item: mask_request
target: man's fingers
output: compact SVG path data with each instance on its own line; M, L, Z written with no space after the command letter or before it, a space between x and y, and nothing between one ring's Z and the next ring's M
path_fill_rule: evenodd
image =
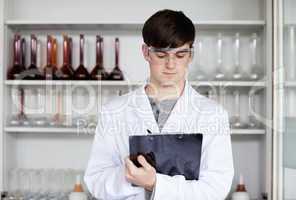
M138 169L137 168L129 158L127 157L125 160L126 167L129 173L132 174L133 174L134 171Z
M143 168L148 170L151 169L152 166L147 162L144 156L140 155L137 157L138 162L143 166Z

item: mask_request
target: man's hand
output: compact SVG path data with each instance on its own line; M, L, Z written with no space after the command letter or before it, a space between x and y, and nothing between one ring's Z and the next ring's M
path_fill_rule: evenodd
M142 187L149 191L153 191L154 186L156 181L156 170L148 163L144 157L144 156L141 155L137 157L138 161L143 167L137 168L133 163L128 157L125 160L125 176L126 178L129 182Z

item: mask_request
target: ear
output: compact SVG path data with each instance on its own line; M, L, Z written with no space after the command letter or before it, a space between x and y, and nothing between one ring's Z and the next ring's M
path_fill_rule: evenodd
M149 62L150 61L149 56L148 46L145 44L143 44L142 47L142 52L145 59L145 60Z

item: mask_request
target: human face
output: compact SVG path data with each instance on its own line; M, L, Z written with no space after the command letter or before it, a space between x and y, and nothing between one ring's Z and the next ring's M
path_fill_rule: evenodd
M189 44L185 44L177 48L159 48L149 47L144 44L142 48L145 59L149 62L150 68L150 80L156 84L162 86L176 86L183 83L187 74L188 66L192 59L193 53L192 48L190 48Z

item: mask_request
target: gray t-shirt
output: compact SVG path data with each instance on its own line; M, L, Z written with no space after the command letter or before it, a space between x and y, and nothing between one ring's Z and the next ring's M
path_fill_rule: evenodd
M149 99L152 109L155 119L158 124L160 131L161 131L168 118L176 103L178 99L169 99L163 100L159 102L155 101L153 98L149 97Z
M155 101L153 98L149 97L149 99L152 109L155 119L159 127L160 131L161 131L170 114L174 107L178 99L171 99L163 100L159 102ZM153 195L153 192L146 191L145 196L145 198L146 200L150 200L152 195Z

